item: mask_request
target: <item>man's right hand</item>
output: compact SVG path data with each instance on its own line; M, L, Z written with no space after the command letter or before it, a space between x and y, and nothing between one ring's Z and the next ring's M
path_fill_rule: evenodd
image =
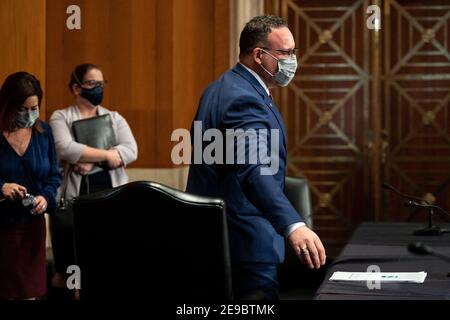
M16 199L20 199L24 198L27 193L27 189L24 187L18 184L14 183L5 183L2 187L1 191L2 191L4 197L12 201L15 201Z
M314 268L318 269L325 264L326 258L325 249L320 239L317 234L305 226L302 226L292 232L288 237L288 239L293 249L294 249L302 263L307 264L310 269Z

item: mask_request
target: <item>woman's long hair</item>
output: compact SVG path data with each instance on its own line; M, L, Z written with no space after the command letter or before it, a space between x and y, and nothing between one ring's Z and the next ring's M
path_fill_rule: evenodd
M37 96L39 107L40 107L43 95L39 80L34 76L26 72L18 72L8 76L0 89L0 134L4 132L11 132L15 129L14 118L19 109L28 98L32 96ZM43 131L39 119L32 127L39 132Z

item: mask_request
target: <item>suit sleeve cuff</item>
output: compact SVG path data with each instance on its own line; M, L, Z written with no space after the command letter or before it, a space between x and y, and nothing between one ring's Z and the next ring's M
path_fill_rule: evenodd
M299 228L306 225L304 224L306 223L300 222L296 223L294 223L288 226L285 231L285 237L287 237L293 232Z

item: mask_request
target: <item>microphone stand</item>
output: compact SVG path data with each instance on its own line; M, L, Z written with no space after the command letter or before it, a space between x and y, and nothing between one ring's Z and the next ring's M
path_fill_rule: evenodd
M424 208L428 209L428 226L422 229L416 230L412 235L421 236L437 236L446 233L450 233L450 230L441 228L433 224L434 208L448 215L450 214L440 207L435 205L425 204L420 204L414 201L405 201L404 206L408 208Z
M433 225L433 218L434 212L432 207L429 208L428 221L428 227L421 229L417 230L412 234L415 235L419 236L426 235L439 235L445 232L439 227L435 225Z
M449 233L450 231L446 229L443 229L438 226L434 225L433 222L434 208L450 216L450 214L439 206L433 205L422 199L413 196L407 195L401 192L392 186L386 183L383 183L383 188L394 192L404 198L409 199L413 199L417 201L408 200L403 205L408 208L424 208L428 209L428 226L422 229L414 231L413 235L418 236L436 236L441 235L445 233ZM425 204L419 203L424 202Z
M385 183L383 183L382 186L384 189L392 191L402 197L406 199L411 200L411 199L419 202L420 203L424 202L424 203L428 204L432 204L430 203L424 199L407 194L401 192L396 188L389 184Z

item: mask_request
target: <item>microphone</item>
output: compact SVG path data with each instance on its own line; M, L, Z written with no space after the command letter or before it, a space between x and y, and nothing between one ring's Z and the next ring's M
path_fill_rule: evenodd
M427 246L420 242L413 242L408 245L408 251L414 254L419 255L425 255L432 254L433 251L432 251L430 247Z
M409 201L404 202L404 206L408 208L431 208L436 209L440 211L445 214L450 216L450 214L442 208L438 206L429 204L424 204L418 203L414 201L409 200Z
M383 182L382 187L385 189L390 190L394 192L404 198L408 199L408 201L404 202L404 206L408 208L424 208L428 209L428 226L425 228L417 230L412 235L425 236L435 236L450 232L449 230L441 229L440 227L433 225L432 217L434 213L433 209L436 209L448 215L450 214L440 207L429 203L425 200L412 196L403 193L391 185Z
M437 257L445 261L450 262L450 256L436 252L428 246L427 246L420 242L413 242L408 245L408 251L414 254L419 255L432 255Z
M419 202L419 203L424 202L427 204L431 204L424 199L423 199L400 192L400 191L391 185L383 182L382 187L385 189L392 191L397 194L406 199L412 199Z

